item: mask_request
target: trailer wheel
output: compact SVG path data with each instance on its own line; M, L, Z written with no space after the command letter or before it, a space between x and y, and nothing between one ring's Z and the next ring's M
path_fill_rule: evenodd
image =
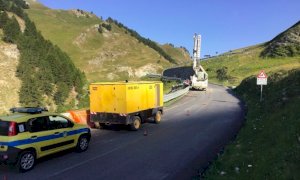
M94 122L94 126L96 129L100 129L101 127L100 123L98 122Z
M154 117L154 121L157 125L158 124L161 122L162 115L161 111L157 111Z
M133 116L133 119L131 125L130 123L130 128L131 130L136 131L140 128L141 125L141 121L140 117L137 116Z
M94 127L97 129L104 129L105 127L105 123L94 122Z

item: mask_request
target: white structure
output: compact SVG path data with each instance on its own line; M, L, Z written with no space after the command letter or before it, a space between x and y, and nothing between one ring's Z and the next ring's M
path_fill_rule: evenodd
M193 69L195 73L192 77L191 75L191 85L193 89L206 90L208 86L208 75L204 69L200 64L200 60L201 42L201 35L194 34L194 40L193 59Z

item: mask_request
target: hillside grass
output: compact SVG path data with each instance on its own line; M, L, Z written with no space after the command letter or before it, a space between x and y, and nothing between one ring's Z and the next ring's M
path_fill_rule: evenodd
M263 95L263 102L259 102L260 92L260 87L256 85L256 77L253 76L242 81L235 91L247 104L248 110L245 123L234 142L225 147L224 154L220 154L217 160L213 162L209 169L203 176L206 179L300 179L300 116L299 112L300 102L300 68L289 71L279 71L270 75L267 86L264 86Z
M143 72L148 72L161 73L166 68L172 66L171 63L159 55L156 51L140 42L129 34L126 30L117 26L113 23L111 23L112 30L110 31L104 28L102 33L99 33L95 26L107 22L95 16L87 18L88 17L77 17L72 11L56 10L47 8L37 3L33 3L30 9L26 11L31 19L33 20L45 38L51 41L65 51L71 58L77 67L84 71L89 82L104 81L134 80L138 80L143 75Z
M235 86L239 85L241 81L245 78L250 76L259 74L260 70L264 70L267 74L281 70L288 70L300 67L300 57L272 58L263 58L259 57L263 49L263 45L254 46L233 51L230 53L226 53L217 57L212 58L208 60L201 61L201 65L205 68L209 76L209 81L214 83L221 84L227 86ZM228 67L228 74L227 72L228 78L225 80L221 81L217 79L217 75L216 71L222 67Z
M161 45L162 49L168 54L172 57L177 60L177 62L181 65L186 65L190 63L191 62L191 58L189 53L187 52L182 48L178 47L174 47L173 45L169 44L163 44L165 45Z

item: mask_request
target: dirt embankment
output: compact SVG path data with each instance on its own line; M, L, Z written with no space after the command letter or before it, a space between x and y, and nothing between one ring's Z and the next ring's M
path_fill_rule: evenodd
M3 43L4 42L0 42L0 70L1 74L0 79L0 115L9 111L9 108L14 107L19 105L19 95L18 93L21 86L21 82L16 76L16 71L20 54L19 55L19 50L18 50L16 45Z

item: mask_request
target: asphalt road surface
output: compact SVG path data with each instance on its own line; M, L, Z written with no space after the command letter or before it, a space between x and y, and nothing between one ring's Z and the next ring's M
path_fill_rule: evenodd
M191 91L185 96L166 109L161 124L145 123L139 131L133 132L121 127L102 130L92 130L92 138L88 151L81 153L77 153L69 151L45 158L39 161L35 168L31 171L19 174L15 168L4 166L0 166L0 179L40 179L81 179L104 179L145 180L149 179L153 180L168 179L190 179L195 176L202 170L237 133L241 126L243 121L243 109L240 101L230 93L230 90L220 86L210 85L207 92L199 91Z

